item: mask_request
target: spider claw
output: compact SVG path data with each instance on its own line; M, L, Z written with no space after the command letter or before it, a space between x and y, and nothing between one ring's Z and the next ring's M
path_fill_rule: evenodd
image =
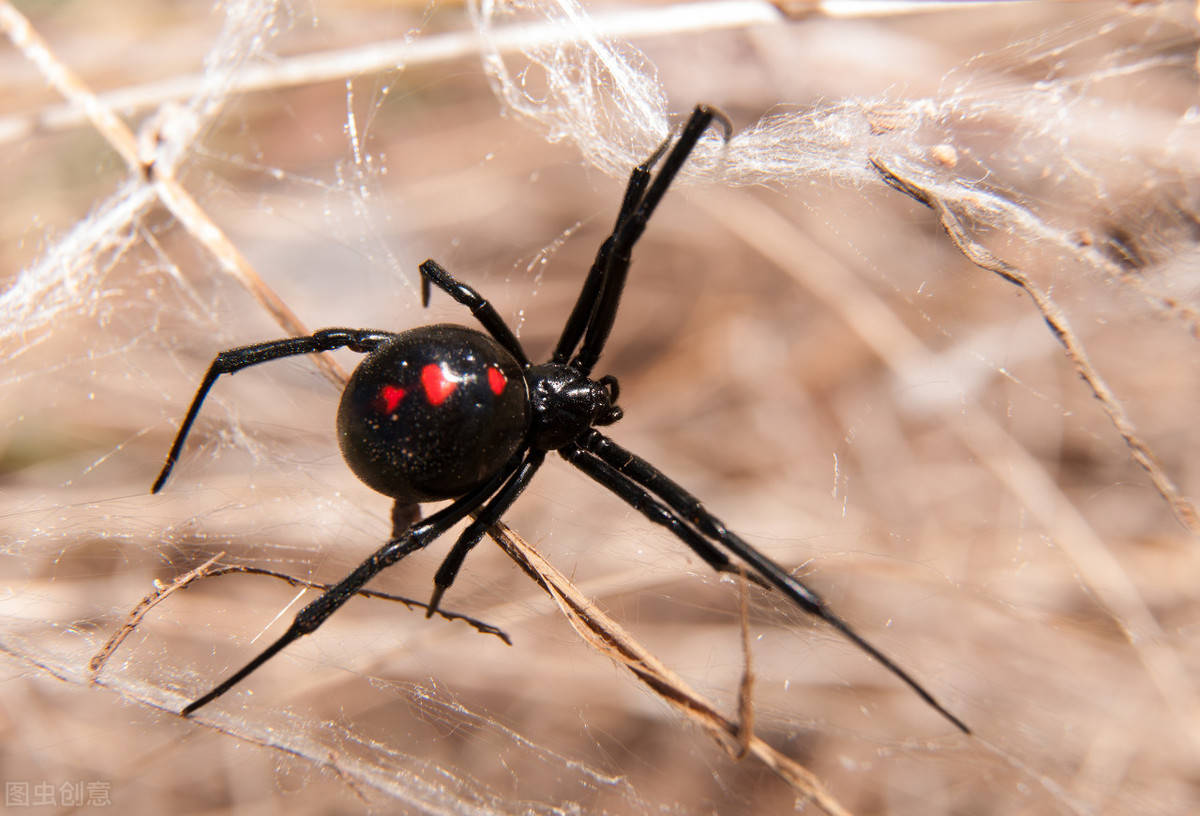
M446 587L435 584L434 590L430 600L427 605L425 617L428 619L438 612L440 600L446 590Z
M723 132L723 138L727 143L732 138L733 128L732 123L728 115L718 108L707 104L701 104L696 107L696 111L702 111L721 125Z
M423 264L420 270L421 274L421 298L423 308L428 308L431 296L431 281L428 273Z
M158 493L164 485L169 475L171 468L169 463L160 473L152 485L151 490L152 495Z

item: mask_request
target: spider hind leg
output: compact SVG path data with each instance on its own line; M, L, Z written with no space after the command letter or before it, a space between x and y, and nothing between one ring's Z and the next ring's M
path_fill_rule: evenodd
M626 450L595 430L590 430L577 439L576 448L609 466L618 478L601 479L592 474L598 470L577 455L567 456L570 461L616 495L653 521L657 521L664 509L685 520L689 534L683 534L678 526L668 525L674 534L711 564L710 557L692 543L697 535L728 550L774 588L781 592L806 612L825 621L905 684L932 708L964 734L972 733L966 724L942 705L911 675L862 636L834 612L816 592L790 575L787 571L732 532L695 497L645 460ZM646 490L662 500L658 508L641 498Z

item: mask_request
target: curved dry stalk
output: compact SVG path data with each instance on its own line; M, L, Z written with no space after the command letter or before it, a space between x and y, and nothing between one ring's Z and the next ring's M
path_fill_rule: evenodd
M887 184L933 210L948 235L962 253L974 264L1001 277L1020 288L1028 294L1078 374L1087 384L1129 449L1132 457L1147 473L1158 491L1171 508L1176 517L1193 535L1200 536L1200 514L1193 503L1182 495L1175 483L1165 471L1148 445L1139 435L1135 426L1113 391L1091 362L1081 341L1070 327L1065 315L1055 302L1034 282L1017 268L996 256L968 236L960 218L945 201L909 178L903 178L877 157L872 157L870 162Z
M659 697L704 730L733 757L738 758L744 750L754 755L802 796L812 801L824 812L833 816L845 816L849 813L828 791L813 772L779 752L752 733L752 719L742 713L739 722L720 714L715 705L697 692L587 598L559 571L502 522L489 529L490 536L555 602L580 637L593 648L626 668ZM747 706L744 680L740 707Z

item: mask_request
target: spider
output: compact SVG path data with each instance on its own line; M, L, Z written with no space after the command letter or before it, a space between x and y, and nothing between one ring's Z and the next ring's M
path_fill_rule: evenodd
M631 173L613 230L600 247L549 362L533 364L514 334L486 299L430 258L420 265L422 303L427 307L433 285L470 310L487 333L448 323L395 332L331 327L312 334L240 347L218 353L199 386L151 492L157 493L168 479L205 397L219 376L276 359L342 348L365 354L342 393L337 419L338 438L345 461L364 484L394 499L392 537L347 576L298 612L287 631L245 666L180 711L186 717L222 695L289 644L312 632L383 569L424 548L468 515L474 515L437 570L427 616L432 616L470 551L519 496L552 450L654 523L665 527L716 571L741 574L731 555L749 568L754 582L781 592L805 612L823 620L880 663L963 733L971 733L964 722L944 708L923 686L836 615L818 594L728 529L690 493L659 470L595 429L622 419L615 376L591 377L614 323L636 243L673 180L704 133L716 121L728 142L733 128L725 115L710 106L697 105L672 146L670 136ZM425 519L415 518L415 503L455 500Z

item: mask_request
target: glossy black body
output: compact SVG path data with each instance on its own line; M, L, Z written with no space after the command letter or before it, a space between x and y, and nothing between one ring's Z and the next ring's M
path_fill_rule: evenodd
M461 497L501 469L521 445L529 426L531 410L523 371L514 358L491 337L461 325L440 324L403 331L377 348L358 365L343 393L337 417L338 440L345 460L360 480L379 492L409 504ZM439 376L429 378L430 366Z

